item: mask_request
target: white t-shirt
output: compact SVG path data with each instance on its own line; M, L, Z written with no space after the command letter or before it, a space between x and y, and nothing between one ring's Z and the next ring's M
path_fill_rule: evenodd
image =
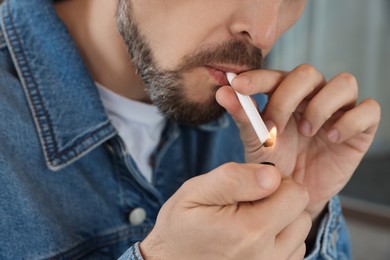
M152 105L128 99L111 91L100 84L96 83L106 112L112 123L117 130L119 135L123 140L126 146L127 152L131 155L140 171L150 183L151 182L153 167L149 164L151 156L157 147L166 121L162 115L158 111L156 107Z

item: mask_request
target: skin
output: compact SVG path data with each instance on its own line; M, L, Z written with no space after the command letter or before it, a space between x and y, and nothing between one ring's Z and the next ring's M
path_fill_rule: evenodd
M380 108L377 102L369 98L357 104L358 86L353 74L341 73L327 81L319 71L306 63L291 71L273 71L232 64L219 64L240 74L233 80L232 87L238 92L248 95L265 92L270 97L263 116L269 128L276 127L277 137L272 148L262 148L232 89L227 86L214 86L219 84L203 66L193 67L183 73L182 91L189 102L204 103L212 97L232 115L240 129L241 137L245 147L246 164L225 164L208 173L189 180L173 195L161 209L154 229L141 244L141 251L147 259L301 259L306 251L305 239L309 247L317 227L319 216L323 213L327 202L345 186L372 142L380 120ZM153 53L154 61L163 72L176 69L187 55L198 51L201 46L215 45L234 40L260 50L265 56L280 36L293 25L302 13L306 0L272 0L203 0L137 1L132 2L132 15ZM144 89L144 85L127 53L128 48L116 28L116 1L96 0L68 0L56 4L57 12L70 31L93 78L115 92L128 98L150 103L151 99ZM257 164L263 161L272 161L277 167Z

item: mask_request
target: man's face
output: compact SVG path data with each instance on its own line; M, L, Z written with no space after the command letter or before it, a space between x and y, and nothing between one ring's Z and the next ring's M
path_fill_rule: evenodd
M224 72L229 71L238 73L249 70L261 68L263 61L263 55L267 53L279 36L289 28L299 17L304 7L306 0L187 0L146 0L142 1L128 0L119 0L117 19L119 30L128 48L132 61L145 85L145 89L152 101L167 118L193 125L202 124L217 119L223 112L223 108L215 101L215 93L220 86L228 84Z

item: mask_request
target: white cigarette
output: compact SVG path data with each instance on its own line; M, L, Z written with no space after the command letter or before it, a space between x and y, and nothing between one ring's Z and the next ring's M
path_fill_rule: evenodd
M250 96L243 95L235 91L237 97L250 121L250 122L258 137L262 145L266 147L272 146L273 144L273 140L266 126L254 104ZM230 85L232 84L232 80L237 76L235 73L230 72L226 72L227 80L229 81Z

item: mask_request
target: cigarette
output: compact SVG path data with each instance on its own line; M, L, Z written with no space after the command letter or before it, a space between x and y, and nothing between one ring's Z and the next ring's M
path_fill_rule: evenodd
M250 96L243 95L235 91L239 101L243 108L247 116L261 143L264 147L268 147L272 146L274 142L264 122L261 117ZM227 79L230 85L232 85L232 81L237 75L234 73L230 72L226 72Z

